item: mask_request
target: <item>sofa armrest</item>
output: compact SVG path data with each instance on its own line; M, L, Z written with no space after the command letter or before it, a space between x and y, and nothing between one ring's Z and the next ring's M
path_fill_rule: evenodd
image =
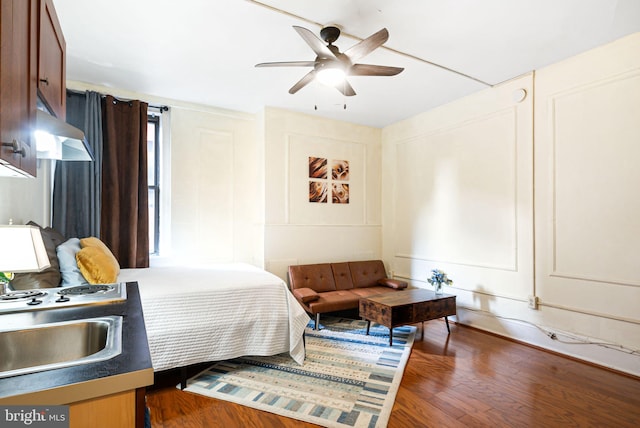
M317 292L310 288L301 288L295 289L293 291L294 296L302 302L306 303L317 300L320 296Z
M403 289L407 287L408 283L404 281L388 278L383 278L379 280L378 279L378 284L381 285L396 289Z

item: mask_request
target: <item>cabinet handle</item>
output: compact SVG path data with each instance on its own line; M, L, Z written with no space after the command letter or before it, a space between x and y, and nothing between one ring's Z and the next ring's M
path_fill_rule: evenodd
M48 86L49 84L48 78L42 78L38 80L42 83L43 83Z
M2 146L5 146L12 147L12 152L15 154L19 154L23 157L27 156L26 155L26 152L24 148L21 148L21 144L16 140L15 139L10 143L2 143Z

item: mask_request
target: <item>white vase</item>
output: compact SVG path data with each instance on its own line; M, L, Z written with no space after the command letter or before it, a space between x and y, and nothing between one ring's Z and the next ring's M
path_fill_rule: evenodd
M442 288L442 284L440 283L434 283L434 290L436 295L439 295L443 293Z

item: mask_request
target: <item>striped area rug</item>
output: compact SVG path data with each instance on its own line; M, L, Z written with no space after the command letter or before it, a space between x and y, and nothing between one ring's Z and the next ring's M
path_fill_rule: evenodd
M416 328L412 326L394 328L393 346L389 347L388 328L372 323L370 335L366 335L366 321L323 317L320 331L313 331L313 320L306 330L306 358L303 365L298 365L286 354L268 357L244 357L217 363L189 380L186 391L236 403L258 409L327 427L386 427L400 382L413 344Z

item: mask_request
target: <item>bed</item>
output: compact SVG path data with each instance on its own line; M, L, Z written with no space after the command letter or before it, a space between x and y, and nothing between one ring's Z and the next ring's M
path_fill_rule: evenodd
M270 273L248 264L234 263L200 267L155 267L143 269L122 269L118 277L119 282L138 282L144 317L154 372L205 362L224 360L241 356L254 355L262 356L287 353L300 365L304 360L303 331L310 319L291 294L283 280Z
M287 353L301 365L304 360L303 332L310 318L289 291L283 280L268 272L246 263L232 263L207 266L156 266L144 269L121 269L115 256L100 239L93 237L64 239L60 233L50 228L42 228L34 223L32 227L39 227L52 266L41 272L18 274L12 282L23 290L61 286L134 282L138 283L154 372L184 367L194 364L222 360L243 356L262 356Z

